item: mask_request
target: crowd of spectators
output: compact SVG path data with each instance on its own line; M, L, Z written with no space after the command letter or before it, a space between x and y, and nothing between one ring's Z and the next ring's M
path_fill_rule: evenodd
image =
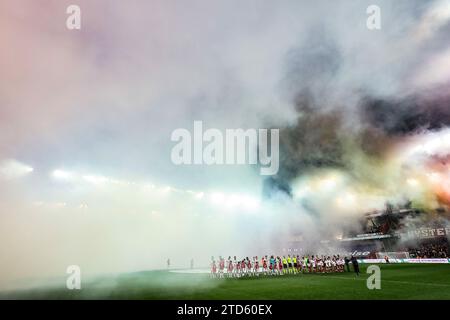
M444 241L439 241L437 242L433 242L423 243L419 245L419 246L415 248L411 248L408 250L411 258L449 258L450 254L448 242Z

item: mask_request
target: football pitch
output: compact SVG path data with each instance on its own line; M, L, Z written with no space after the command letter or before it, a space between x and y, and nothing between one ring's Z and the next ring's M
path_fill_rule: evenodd
M388 265L379 265L381 269L381 290L369 290L366 285L366 280L371 275L366 273L367 266L361 265L361 274L358 278L354 273L288 275L282 276L262 276L254 278L224 279L210 279L208 274L182 273L177 273L165 271L147 271L124 274L108 277L101 277L83 282L81 290L69 290L65 288L65 281L61 286L45 287L40 287L29 290L2 292L0 298L5 299L233 299L289 299L407 299L450 299L450 265L442 264L397 264Z

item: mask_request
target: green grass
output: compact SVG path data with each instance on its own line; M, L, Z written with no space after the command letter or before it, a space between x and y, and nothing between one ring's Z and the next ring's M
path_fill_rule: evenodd
M113 277L100 278L82 284L82 290L74 291L65 289L65 281L58 287L46 287L27 290L0 293L0 298L5 299L450 299L450 265L436 264L400 264L396 265L381 265L381 290L369 290L366 286L366 280L368 276L365 265L361 267L361 275L357 278L354 273L328 274L310 274L287 276L232 279L211 279L205 274L183 274L164 271L150 271L126 274Z

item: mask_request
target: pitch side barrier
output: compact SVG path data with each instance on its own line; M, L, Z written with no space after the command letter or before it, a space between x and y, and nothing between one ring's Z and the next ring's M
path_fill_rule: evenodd
M389 263L429 263L446 264L450 263L450 259L444 258L425 258L421 259L389 259ZM364 264L383 263L387 263L385 259L358 259L358 262Z

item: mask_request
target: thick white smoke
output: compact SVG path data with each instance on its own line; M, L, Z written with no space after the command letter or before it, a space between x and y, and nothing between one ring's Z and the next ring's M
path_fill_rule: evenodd
M33 1L7 1L0 3L0 114L0 159L2 163L0 181L0 290L14 279L64 277L67 265L79 264L85 274L102 274L164 267L169 257L174 267L188 267L192 258L197 266L206 266L212 255L259 255L280 247L290 235L302 234L308 246L320 238L337 236L364 211L382 207L387 199L401 202L415 190L392 196L400 182L412 178L398 171L397 145L402 145L404 137L392 137L389 130L395 131L399 124L394 121L391 128L373 125L381 114L374 112L375 120L365 121L360 107L366 97L400 100L417 91L427 98L448 94L449 68L444 68L448 61L448 1L379 1L383 29L373 32L366 28L366 9L372 2L288 1L268 3L257 1L175 1L139 1L131 4L120 1L78 1L82 11L82 29L75 32L65 29L66 8L71 2L62 1L43 7ZM265 181L252 166L175 166L170 160L170 133L177 128L192 128L193 120L202 120L206 126L216 128L294 128L285 145L288 149L278 178L286 180L292 190L292 197L276 192L268 199L262 197ZM308 127L295 127L303 116ZM367 154L366 149L374 150L376 157Z

